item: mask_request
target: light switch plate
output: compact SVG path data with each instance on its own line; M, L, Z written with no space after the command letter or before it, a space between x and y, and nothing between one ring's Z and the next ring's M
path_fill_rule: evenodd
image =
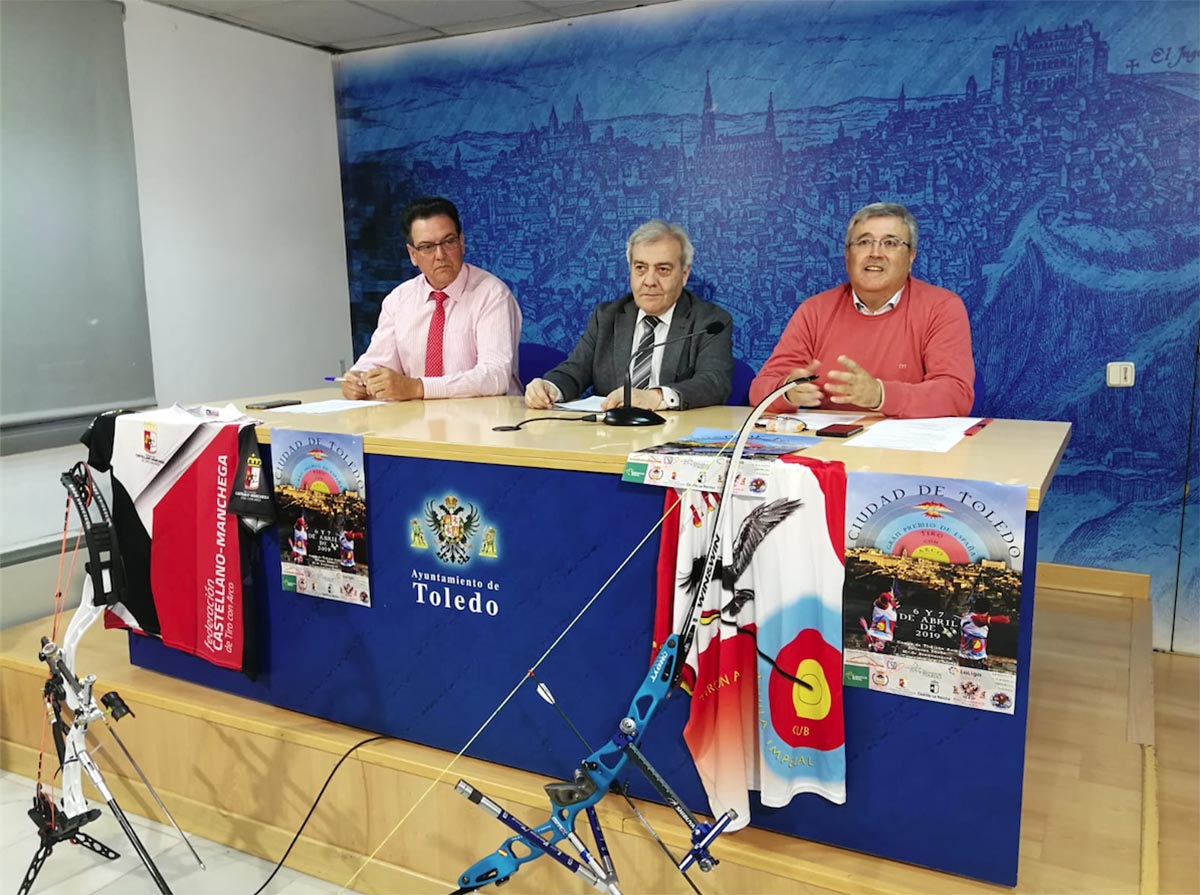
M1106 382L1109 387L1132 387L1135 382L1135 364L1131 362L1109 362L1106 368Z

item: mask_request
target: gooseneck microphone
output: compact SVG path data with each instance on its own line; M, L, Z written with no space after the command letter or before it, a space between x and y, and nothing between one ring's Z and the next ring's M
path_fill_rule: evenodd
M684 341L703 335L715 335L721 333L726 327L725 322L713 321L704 328L682 336L666 340L662 343L649 346L639 352L635 350L630 359L624 382L623 406L608 411L603 418L604 424L615 426L648 426L665 424L665 419L656 412L631 406L632 394L632 370L636 365L640 355L657 348Z

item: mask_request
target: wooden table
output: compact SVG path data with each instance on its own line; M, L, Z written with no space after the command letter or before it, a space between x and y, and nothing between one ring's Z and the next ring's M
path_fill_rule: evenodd
M325 416L261 410L260 441L268 442L272 426L362 435L368 488L368 540L373 598L371 609L282 592L277 537L264 535L258 604L264 671L255 682L137 637L131 639L131 660L139 665L284 707L458 753L549 648L538 673L591 743L611 735L644 673L650 650L657 539L652 533L662 510L663 490L618 481L628 452L688 435L697 427L736 429L749 408L717 407L667 414L664 427L618 428L583 422L536 422L517 432L493 431L532 416L571 415L529 411L514 397L364 406ZM1007 885L1016 884L1027 699L1020 699L1014 716L974 711L852 688L845 691L848 802L842 807L801 795L786 809L754 809L754 825ZM847 469L992 481L1027 486L1026 553L1020 617L1018 693L1028 693L1038 512L1070 435L1067 423L997 420L946 454L852 448L839 439L825 439L806 454L845 462ZM467 751L472 756L553 776L567 776L581 756L581 745L530 687L522 687ZM497 532L498 558L451 569L412 549L409 525L431 498L452 494L475 505ZM689 700L670 698L647 737L643 748L688 804L703 809L707 802L681 737ZM333 389L288 394L309 401L339 396ZM494 614L469 608L474 594L497 604ZM560 642L557 638L598 591L603 592ZM633 794L654 797L648 786L633 779ZM605 581L628 556L624 569L605 590Z
M686 436L697 428L737 429L749 413L749 407L714 406L682 412L663 412L665 426L621 428L583 423L533 423L518 432L495 432L494 426L511 425L534 416L573 417L575 413L529 410L520 398L498 397L374 405L328 415L288 414L285 409L255 412L267 421L259 430L260 441L269 442L271 425L362 435L366 452L383 455L620 474L630 452ZM844 461L848 471L874 471L963 478L1027 486L1029 510L1036 512L1058 466L1069 437L1070 423L996 419L977 435L964 440L948 454L848 447L846 440L828 438L806 451L806 455ZM340 391L323 389L287 394L308 402L340 397ZM283 396L268 396L233 402L241 409L249 402Z

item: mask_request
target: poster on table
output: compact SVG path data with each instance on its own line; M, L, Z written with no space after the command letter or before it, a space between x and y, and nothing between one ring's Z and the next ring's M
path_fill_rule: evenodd
M282 429L272 430L272 451L283 590L365 606L371 605L366 535L366 489L361 436Z
M843 599L844 685L993 712L1014 713L1018 663L1026 659L1017 654L1026 504L1026 487L974 481L875 473L853 473L848 477L846 524L846 575Z

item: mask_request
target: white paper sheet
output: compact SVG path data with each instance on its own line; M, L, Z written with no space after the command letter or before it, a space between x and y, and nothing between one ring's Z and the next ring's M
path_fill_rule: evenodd
M319 414L332 413L355 409L360 407L381 405L388 402L339 399L328 400L276 408L278 412L293 414Z
M592 396L568 402L560 402L553 405L558 409L588 413L601 412L602 408L601 406L606 396L602 396L592 395Z
M863 432L847 440L847 446L891 449L928 452L947 452L963 439L966 431L982 418L962 417L904 420L882 420L875 423Z

